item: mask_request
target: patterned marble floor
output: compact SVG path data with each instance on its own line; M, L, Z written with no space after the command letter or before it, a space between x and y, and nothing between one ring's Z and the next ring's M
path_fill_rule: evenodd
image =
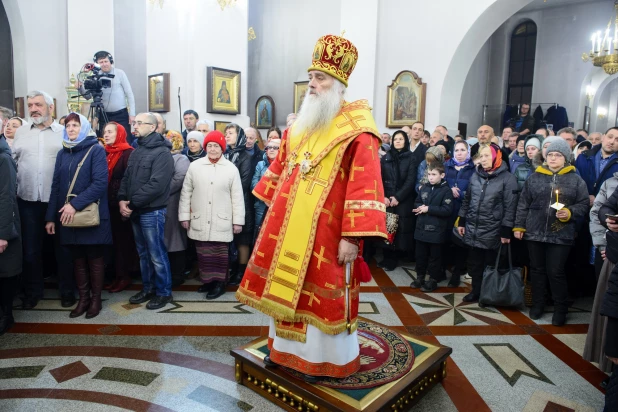
M69 319L69 309L62 309L52 283L46 286L46 299L33 311L15 310L17 325L0 339L0 411L82 410L101 411L272 411L278 409L242 385L236 386L230 350L267 333L267 317L235 301L233 288L216 301L207 301L196 291L198 283L188 282L174 290L175 302L157 311L147 311L143 305L130 305L127 300L139 287L117 294L104 294L104 311L95 319ZM408 286L416 275L412 263L388 273L372 266L373 280L362 287L359 314L403 332L411 333L428 342L453 347L445 381L425 396L415 411L599 411L603 409L604 395L598 384L605 376L596 366L581 359L592 303L590 299L576 301L570 311L567 326L559 329L551 325L551 309L538 321L532 321L523 310L483 307L461 301L470 287L446 288L446 281L434 293L423 293Z

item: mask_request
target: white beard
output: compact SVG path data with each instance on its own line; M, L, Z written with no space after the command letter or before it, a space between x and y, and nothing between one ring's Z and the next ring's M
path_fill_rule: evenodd
M301 107L295 122L295 128L301 131L316 132L328 127L341 109L342 97L342 93L346 89L340 82L335 81L330 89L318 95L314 94L310 94L310 90L308 89Z
M42 124L46 122L50 119L50 116L39 116L41 117L31 118L32 122L36 125L38 125Z

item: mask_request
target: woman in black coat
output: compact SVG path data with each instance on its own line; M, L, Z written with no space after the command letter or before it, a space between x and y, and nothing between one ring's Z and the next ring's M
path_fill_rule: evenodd
M15 324L12 313L13 300L18 291L18 276L22 270L22 253L21 230L19 212L17 204L16 191L17 186L16 179L17 167L11 156L11 151L8 144L4 138L0 138L0 187L0 337Z
M379 265L388 271L396 269L398 261L398 256L403 253L408 254L412 253L414 249L415 216L412 211L416 197L415 184L418 165L413 153L410 149L409 141L405 132L400 130L393 134L391 149L381 158L381 167L387 212L394 213L399 216L398 226L393 245L389 245L383 248L384 259Z
M79 304L70 314L70 318L78 317L86 313L86 318L92 318L98 315L101 309L101 292L103 287L105 246L113 244L107 196L108 176L108 167L105 150L98 142L95 136L90 135L91 127L86 117L76 113L71 113L66 117L63 144L63 148L59 151L57 156L46 218L46 231L51 235L58 232L61 245L69 247L73 256L74 272L79 294ZM82 211L91 204L98 202L100 225L88 227L72 227L66 225L72 222L77 211ZM71 183L77 173L74 187L70 190ZM78 166L82 164L78 174Z
M554 326L564 326L568 309L568 290L565 266L575 240L577 231L577 222L587 215L589 204L588 191L584 180L577 175L574 166L569 165L570 149L565 140L559 139L548 146L546 157L546 165L541 166L526 180L519 198L514 229L516 238L527 240L530 262L533 305L530 311L530 318L534 320L540 319L544 312L546 285L549 280L552 296L555 306L552 322Z
M225 135L227 148L224 154L225 158L234 164L239 169L245 204L245 223L240 234L234 234L234 242L238 250L238 260L231 263L229 285L239 285L241 281L249 259L250 251L253 241L253 234L255 222L254 203L254 199L250 189L253 175L255 168L254 157L251 152L247 150L246 143L247 139L243 129L238 124L230 123L225 130Z
M508 170L508 162L502 159L502 152L499 146L493 143L489 145L482 144L479 149L480 163L471 179L459 212L458 230L463 239L464 244L470 248L468 258L468 272L472 279L472 292L463 298L463 302L477 302L480 296L484 270L486 266L494 264L500 243L510 243L517 202L517 182L515 178Z

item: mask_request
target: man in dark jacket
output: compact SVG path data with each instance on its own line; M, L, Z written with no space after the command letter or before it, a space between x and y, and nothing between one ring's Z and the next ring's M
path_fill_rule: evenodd
M618 154L615 153L618 151L618 127L614 127L609 129L603 137L600 144L585 152L578 156L575 165L577 170L586 183L590 197L590 204L591 206L604 181L612 177L614 173L618 172Z
M514 126L516 131L520 133L520 135L526 135L532 133L535 129L535 122L534 118L530 114L530 104L524 102L521 106L519 115L511 119L511 126Z
M159 309L172 301L171 286L171 271L164 240L164 231L167 201L169 197L170 186L174 171L174 162L170 151L171 143L155 131L157 124L157 118L151 113L141 113L136 118L135 126L138 139L138 148L131 154L118 195L121 215L131 219L137 248L140 260L143 288L139 293L130 298L130 303L137 304L149 301L147 309Z
M10 329L14 323L12 312L13 300L18 290L18 276L22 270L22 254L21 231L16 189L17 188L16 179L17 167L11 156L11 151L4 137L0 139L0 186L0 336Z
M431 292L437 289L437 283L445 279L441 263L443 245L446 239L449 218L453 209L453 199L452 192L448 184L444 179L445 175L444 165L440 163L428 164L428 183L421 186L420 192L415 202L416 207L413 211L417 215L415 236L416 242L416 263L417 279L410 287L420 287L423 292ZM429 271L430 279L425 283L425 274Z

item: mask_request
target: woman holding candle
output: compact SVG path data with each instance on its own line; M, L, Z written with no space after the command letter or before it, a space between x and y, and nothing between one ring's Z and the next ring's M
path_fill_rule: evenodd
M585 182L575 173L575 167L568 163L572 152L565 140L559 139L552 142L546 149L546 163L538 167L525 183L518 202L514 232L517 239L527 239L530 259L533 305L530 311L530 318L534 320L540 319L544 311L546 283L548 279L555 307L552 322L553 326L563 326L566 321L568 292L565 265L576 235L576 221L586 215L589 203L588 192Z

